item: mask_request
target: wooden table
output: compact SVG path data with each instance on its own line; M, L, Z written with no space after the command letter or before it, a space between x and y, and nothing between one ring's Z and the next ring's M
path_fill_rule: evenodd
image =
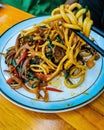
M33 112L32 111L26 110L15 105L10 102L2 96L0 94L0 130L76 130L74 129L81 130L104 130L104 93L94 101L91 103L83 107L76 110L71 111L62 113L54 114L48 114ZM13 25L25 19L33 17L32 15L19 10L13 7L6 5L5 8L0 9L0 34L2 34L2 33Z

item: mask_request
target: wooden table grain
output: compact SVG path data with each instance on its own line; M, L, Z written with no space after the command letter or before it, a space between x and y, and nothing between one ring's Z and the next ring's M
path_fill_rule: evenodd
M76 110L71 111L62 113L53 114L39 113L23 109L13 104L2 96L1 94L0 97L0 130L104 130L104 93L102 93L97 99L85 106ZM15 24L25 19L27 19L35 16L32 15L27 13L13 7L7 5L6 4L4 8L0 8L0 36L4 32L9 28Z

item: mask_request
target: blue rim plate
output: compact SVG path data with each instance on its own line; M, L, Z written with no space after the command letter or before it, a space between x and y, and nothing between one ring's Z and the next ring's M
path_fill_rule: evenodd
M53 92L49 92L50 99L49 100L47 103L41 100L35 100L35 95L32 94L22 89L16 90L11 89L11 87L7 84L6 83L6 79L8 78L8 74L6 74L3 70L7 67L5 63L4 57L0 56L0 79L1 83L0 86L1 94L5 97L10 101L15 104L23 108L34 111L38 112L51 113L63 112L73 110L81 107L89 103L98 97L104 90L104 81L103 83L104 75L104 58L101 56L100 58L96 63L95 67L87 72L86 75L85 81L77 88L73 89L69 89L64 86L63 81L63 77L60 78L58 77L54 79L53 80L51 84L53 85L51 86L58 86L58 88L62 89L65 91L61 93ZM15 43L16 38L20 31L31 27L34 25L32 24L36 24L49 17L50 16L41 16L43 17L32 18L25 20L15 25L8 30L1 36L0 41L0 52L6 52L6 49L10 46L14 45ZM95 39L97 44L103 48L104 48L104 45L101 43L104 43L104 39L100 36L94 32L91 32L91 37L92 35Z

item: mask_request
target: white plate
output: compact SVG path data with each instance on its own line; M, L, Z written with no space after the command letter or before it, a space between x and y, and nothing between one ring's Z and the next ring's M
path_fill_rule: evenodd
M103 83L104 75L104 58L101 56L100 58L96 63L95 67L90 70L88 70L86 74L85 81L78 87L74 89L70 89L66 88L63 82L63 77L57 77L54 79L53 80L51 84L53 86L58 86L59 89L63 89L65 91L63 92L57 93L59 92L53 92L49 91L49 100L47 103L43 101L39 100L35 100L35 95L28 92L22 88L17 90L13 90L7 83L6 85L6 79L8 79L9 75L2 70L5 70L7 68L4 57L0 56L0 85L1 93L8 99L12 102L21 107L26 109L39 112L52 113L62 112L76 109L85 105L92 101L100 95L104 90L104 81ZM11 46L15 44L15 41L17 36L21 30L26 29L32 27L33 24L36 24L49 17L50 16L45 16L41 17L33 18L26 20L25 20L15 25L4 33L1 37L0 40L0 52L6 52L6 49ZM91 32L91 36L93 36L100 47L104 48L104 39L95 33L93 32Z

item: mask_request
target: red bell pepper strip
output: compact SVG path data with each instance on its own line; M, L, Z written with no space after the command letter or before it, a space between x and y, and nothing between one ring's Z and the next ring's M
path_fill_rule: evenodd
M14 80L12 77L10 78L5 82L10 85Z
M18 78L19 76L19 74L16 68L16 67L13 66L13 71Z
M24 60L27 56L27 52L24 52L18 61L16 67L20 64L20 62Z
M45 80L51 75L41 73L35 72L34 74L37 78Z
M64 91L59 89L48 87L46 87L46 90L57 92L62 92Z

